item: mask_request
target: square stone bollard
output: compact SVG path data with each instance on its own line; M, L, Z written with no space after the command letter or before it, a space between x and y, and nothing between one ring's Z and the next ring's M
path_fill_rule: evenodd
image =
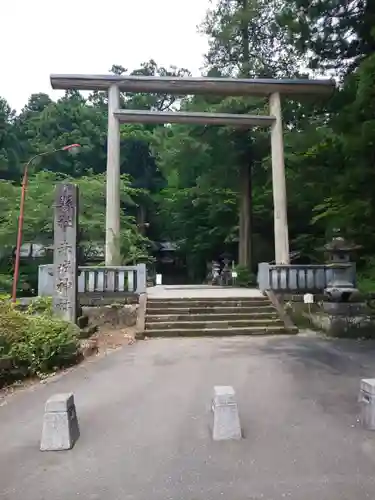
M242 435L240 423L237 403L236 401L234 388L231 386L214 386L214 395L212 405L212 410L214 415L213 432L213 440L217 441L224 440L238 440L242 438Z
M79 431L78 420L74 400L74 396L71 392L66 394L56 394L46 401L43 423L42 435L40 449L42 451L55 451L68 450L72 448L79 437Z
M375 379L362 379L361 382L359 400L361 407L361 412L360 417L361 423L366 429L371 430L375 430Z

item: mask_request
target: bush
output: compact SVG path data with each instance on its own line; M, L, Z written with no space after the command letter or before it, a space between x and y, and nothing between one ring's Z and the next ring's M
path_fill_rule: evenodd
M24 332L29 327L29 318L19 311L15 309L13 305L9 301L1 300L0 303L0 356L1 354L1 345L8 344L10 345L18 341L22 336Z
M360 291L364 293L375 292L375 257L368 257L365 262L365 266L357 273L357 285Z
M53 315L53 310L52 297L40 297L42 296L32 299L27 309L27 313L31 315L40 314L45 316L52 317Z
M13 278L10 274L6 274L0 273L0 291L9 293L12 289Z
M57 319L40 316L29 317L29 327L18 341L12 345L10 355L16 367L21 368L26 368L31 375L47 373L71 364L75 362L78 354L78 335L79 331L76 326Z
M239 265L235 269L236 273L237 271L236 285L240 287L253 287L257 285L256 277L255 276L248 267Z
M0 384L28 376L41 375L71 365L77 361L79 352L79 330L77 326L50 316L46 313L39 315L35 314L35 310L24 312L19 311L8 301L0 301Z

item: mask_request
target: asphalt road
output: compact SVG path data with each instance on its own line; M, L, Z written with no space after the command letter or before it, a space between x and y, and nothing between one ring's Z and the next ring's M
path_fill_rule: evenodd
M328 342L311 337L194 339L170 339L139 342L101 359L92 360L51 382L22 391L0 402L0 500L71 500L78 497L87 500L193 500L244 499L355 500L375 498L375 434L361 429L357 421L357 398L360 378L375 376L375 344L343 341ZM74 449L67 452L39 452L39 443L44 403L52 393L74 391L81 430L81 436ZM209 410L213 385L233 385L237 393L244 439L239 442L213 442L210 435L211 415Z

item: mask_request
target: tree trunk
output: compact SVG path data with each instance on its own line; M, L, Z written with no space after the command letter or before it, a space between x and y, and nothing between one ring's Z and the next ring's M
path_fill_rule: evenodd
M252 178L251 171L251 165L245 164L241 167L240 174L240 199L239 222L239 254L238 259L239 265L249 267L247 268L252 268L252 244L251 225L252 203L252 195L251 197L252 189L251 182Z
M253 208L252 199L252 165L248 163L248 158L244 158L243 163L240 168L240 197L239 220L239 265L252 269L252 212ZM249 77L250 56L249 53L249 39L247 15L248 0L238 0L239 4L242 9L241 26L242 50L242 65L241 72L243 77Z
M146 210L144 206L141 201L137 209L137 224L139 231L141 235L145 236L146 230L145 224L146 220Z
M241 25L242 50L242 65L241 72L244 77L249 77L250 65L249 41L249 37L247 17L248 0L238 0L242 8Z

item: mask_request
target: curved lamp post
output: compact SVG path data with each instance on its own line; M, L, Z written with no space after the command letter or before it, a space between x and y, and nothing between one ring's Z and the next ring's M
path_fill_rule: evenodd
M18 224L17 242L16 246L15 261L13 282L12 293L12 302L16 302L18 280L19 276L20 254L22 242L22 237L24 214L24 205L27 186L28 178L28 168L31 163L37 158L43 156L49 155L61 151L71 151L81 147L80 144L72 144L50 151L44 152L37 154L30 159L26 164L24 168L21 193L20 210Z

